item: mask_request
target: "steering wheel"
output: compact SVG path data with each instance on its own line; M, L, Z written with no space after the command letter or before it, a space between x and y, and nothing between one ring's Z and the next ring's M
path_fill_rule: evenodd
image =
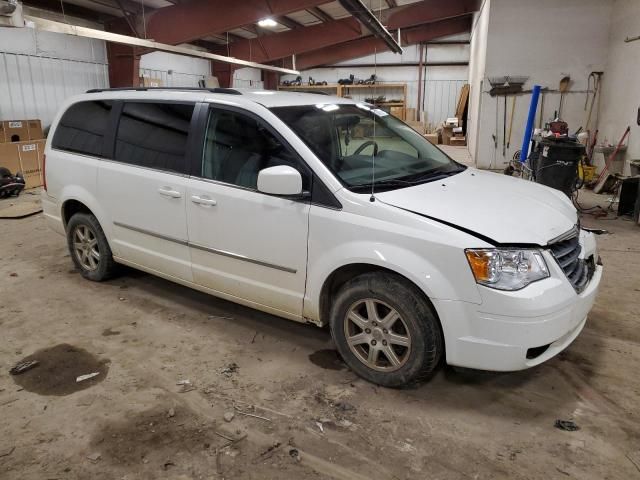
M378 144L374 141L369 140L360 145L354 152L353 155L357 155L361 154L362 151L369 146L372 145L374 146L374 155L378 155Z

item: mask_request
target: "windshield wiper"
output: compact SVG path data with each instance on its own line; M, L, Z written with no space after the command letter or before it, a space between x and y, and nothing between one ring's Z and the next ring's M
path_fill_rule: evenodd
M443 171L438 169L411 175L405 177L401 177L402 180L410 184L416 184L425 182L429 181L433 181L448 177L454 175L463 171L466 167L462 167L454 170L447 171Z
M375 181L373 184L375 190L389 188L405 188L428 182L434 181L454 175L463 171L467 167L463 167L448 171L442 171L437 169L394 179ZM350 189L355 192L365 192L370 191L372 187L372 183L366 183L357 185L349 186Z
M348 187L353 191L357 193L363 193L370 192L373 186L376 192L380 187L381 189L397 187L398 188L403 188L412 186L414 182L410 182L398 180L383 180L372 183L361 184L350 186Z

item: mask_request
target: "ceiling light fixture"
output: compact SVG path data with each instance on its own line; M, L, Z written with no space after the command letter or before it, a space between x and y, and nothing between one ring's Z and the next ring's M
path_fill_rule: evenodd
M273 27L277 26L277 22L274 20L270 18L266 18L259 21L258 24L261 27Z

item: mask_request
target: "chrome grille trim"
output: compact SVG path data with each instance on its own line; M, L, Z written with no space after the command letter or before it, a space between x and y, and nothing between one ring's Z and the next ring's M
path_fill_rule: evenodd
M577 293L581 293L587 286L595 270L593 258L585 259L579 258L582 251L578 227L577 227L557 238L562 238L550 244L549 248L556 261Z

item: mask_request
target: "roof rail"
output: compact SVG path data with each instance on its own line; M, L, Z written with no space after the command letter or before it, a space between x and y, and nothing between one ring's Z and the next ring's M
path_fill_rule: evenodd
M86 90L86 93L94 93L116 91L149 91L162 90L185 91L200 91L214 93L218 93L234 95L243 95L240 91L230 88L224 88L218 87L212 88L190 87L119 87L115 88L95 89Z

